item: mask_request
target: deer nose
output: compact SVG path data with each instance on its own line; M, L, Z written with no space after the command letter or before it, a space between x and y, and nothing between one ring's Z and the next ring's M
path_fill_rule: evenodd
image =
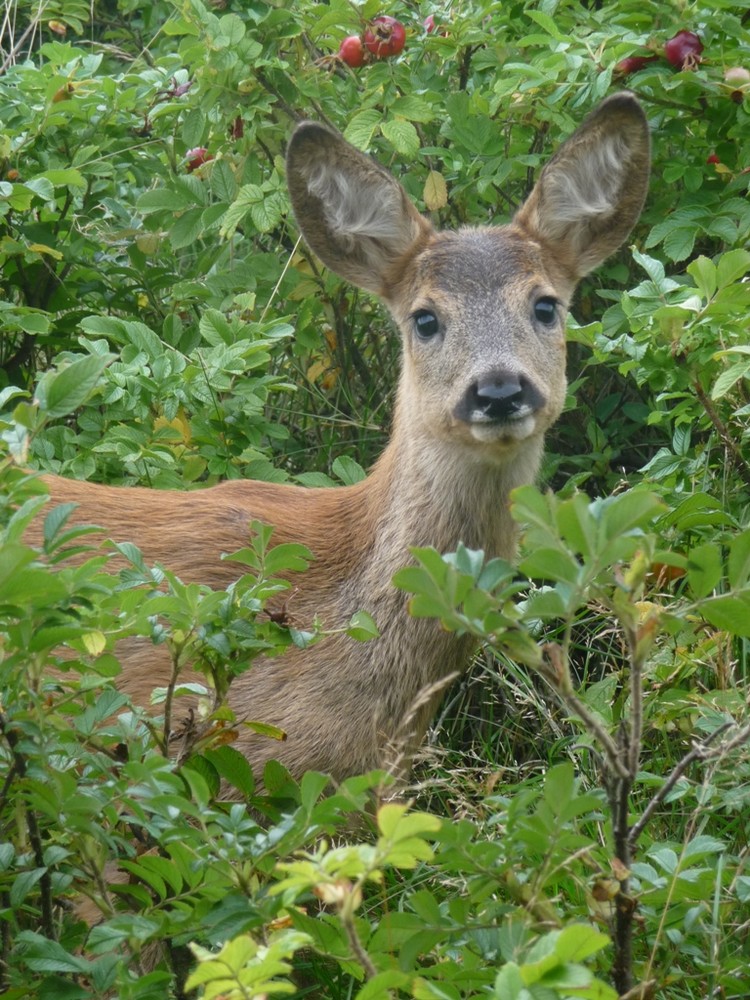
M495 372L479 379L470 386L455 414L468 422L486 421L501 422L519 420L542 407L545 399L529 379L522 375L500 372Z
M512 379L507 381L489 381L477 383L473 388L475 403L475 409L480 411L488 418L495 420L507 419L517 413L524 405L524 389L519 380Z

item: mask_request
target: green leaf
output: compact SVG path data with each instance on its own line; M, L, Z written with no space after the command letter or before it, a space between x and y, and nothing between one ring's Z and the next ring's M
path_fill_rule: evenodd
M664 511L664 504L651 492L636 488L605 500L601 505L602 522L604 527L606 539L617 539L633 530L650 524L656 517Z
M86 401L95 388L103 371L115 357L108 354L102 356L92 355L78 359L59 371L46 373L38 387L37 396L42 410L48 418L52 419L64 416L74 411Z
M687 266L687 271L693 278L703 298L707 301L711 299L715 293L717 288L717 271L716 267L710 259L702 254Z
M568 761L551 768L546 775L544 785L544 798L554 813L561 813L573 795L575 779L573 766Z
M409 975L396 969L390 969L378 973L369 980L355 995L356 1000L385 1000L393 995L391 991L408 988L411 979Z
M201 204L200 200L196 198L188 187L162 187L144 192L136 201L136 207L141 214L146 215L162 211L177 213Z
M689 228L676 228L671 230L664 238L663 245L665 253L675 262L681 261L689 257L692 251L698 234L695 227Z
M221 17L219 21L219 38L229 46L237 45L244 38L246 29L243 21L236 14L230 13Z
M728 565L728 579L731 589L737 589L747 586L750 576L750 529L743 532L732 540L729 550Z
M521 572L534 579L551 581L555 582L561 580L576 585L579 580L581 572L581 567L576 558L563 549L541 548L532 551L522 559L519 565Z
M238 188L234 175L228 163L223 159L215 162L210 176L210 187L215 198L220 202L225 202L229 203L233 201L237 194Z
M507 962L502 968L496 977L493 994L494 1000L517 1000L530 998L519 966L513 962Z
M371 615L364 611L359 611L353 615L347 628L347 634L359 641L366 641L378 637L380 633L374 620Z
M568 37L560 31L554 18L540 10L526 9L525 12L526 16L537 23L550 36L557 41L564 42L568 40Z
M8 897L10 905L13 909L18 909L30 892L47 872L47 867L41 867L31 870L21 872L15 875L11 885Z
M392 119L383 123L381 130L385 138L389 141L399 154L409 157L416 156L421 146L419 136L414 126L408 120Z
M207 309L203 314L199 322L199 327L201 335L206 342L212 346L230 345L235 342L236 335L223 313L214 309Z
M746 360L735 363L720 374L713 386L711 393L711 397L714 401L723 398L739 381L750 376L750 360Z
M361 481L366 478L366 472L354 459L344 455L336 458L332 465L332 472L346 485L353 485Z
M221 777L244 795L249 796L253 794L255 787L254 775L246 757L232 746L227 745L216 748L206 750L203 755L213 766Z
M74 168L67 168L65 169L56 169L48 170L37 176L48 179L55 187L72 187L86 189L87 183L80 171Z
M344 137L357 148L364 151L368 149L373 135L381 120L381 113L375 109L368 109L354 115L344 131Z
M92 963L79 956L68 953L59 942L30 931L22 931L17 936L17 940L24 948L24 964L33 971L43 973L57 972L84 975L91 975Z
M720 629L734 635L750 637L750 601L730 596L717 596L709 599L701 603L700 608L701 613L711 624Z
M691 591L697 599L705 598L714 590L721 580L723 569L723 562L721 549L717 544L707 542L692 549L689 554L687 565L687 576Z
M586 924L571 924L560 931L555 942L555 954L564 962L581 962L593 955L598 953L611 944L610 938L605 934Z
M717 278L718 288L722 289L743 277L750 268L750 252L743 249L736 249L723 254L718 261L717 270Z
M406 94L389 103L389 110L395 117L426 124L435 119L435 112L432 105L422 97L415 94Z

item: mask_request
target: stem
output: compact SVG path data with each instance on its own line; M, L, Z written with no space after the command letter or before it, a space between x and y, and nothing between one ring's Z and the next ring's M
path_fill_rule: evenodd
M733 459L738 471L746 485L750 486L750 467L744 457L740 448L730 435L727 427L722 420L698 379L693 379L693 386L697 396L717 432L722 443Z
M348 908L343 908L340 912L340 917L353 953L356 960L362 967L368 980L374 978L377 973L377 970L369 955L362 944L356 929L353 913L348 911Z
M628 809L630 794L632 787L632 780L629 776L613 782L608 790L613 823L614 855L624 868L624 877L619 879L620 887L614 901L615 908L614 925L614 940L615 950L612 974L614 985L620 995L627 993L633 986L632 965L633 920L635 902L629 893L629 878L627 874L631 863L630 841L628 823Z
M629 837L629 847L633 849L648 823L656 810L676 784L679 779L695 760L704 759L709 752L710 744L731 727L733 723L729 722L719 727L704 740L692 748L676 765L664 783L650 799L639 820L631 827ZM716 752L723 752L725 748L720 746ZM731 740L731 746L737 745L736 740Z
M642 740L643 724L643 656L637 652L637 635L629 627L626 631L630 652L630 683L631 717L630 732L628 752L628 768L632 786L638 773Z
M32 810L24 806L24 814L26 818L29 839L37 868L43 869L43 873L39 881L42 931L50 939L54 939L54 922L53 918L51 878L49 870L44 861L42 840L35 816ZM17 750L18 738L16 733L9 727L6 715L0 712L0 731L4 735L12 755L18 775L23 779L26 775L26 761L22 754Z

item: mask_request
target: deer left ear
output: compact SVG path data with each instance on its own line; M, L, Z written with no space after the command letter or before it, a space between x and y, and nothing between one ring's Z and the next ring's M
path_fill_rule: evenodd
M648 186L650 163L650 142L647 122L641 106L630 92L621 92L604 100L561 147L545 167L534 189L513 220L532 236L551 246L562 264L566 265L574 277L579 278L597 266L622 244L640 215Z
M332 271L361 287L382 295L385 274L424 235L431 231L431 225L417 210L397 180L372 159L354 148L337 132L313 122L303 122L293 133L287 153L287 182L296 219L308 245Z

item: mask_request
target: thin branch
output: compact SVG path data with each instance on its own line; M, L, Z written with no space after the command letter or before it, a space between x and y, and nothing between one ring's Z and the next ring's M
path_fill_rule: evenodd
M630 648L630 687L631 709L630 744L628 748L628 762L631 781L635 780L639 768L643 726L643 657L637 653L637 634L633 633L632 629L627 628L627 636Z
M738 471L746 485L750 486L750 468L740 448L730 435L727 427L722 420L698 379L694 379L693 387L699 400L717 432L722 443L726 449L732 456Z
M693 762L700 759L705 759L710 753L724 752L725 746L720 747L711 752L711 744L731 727L734 723L728 722L720 726L703 741L692 748L676 765L664 783L649 801L640 818L630 829L629 838L630 849L634 848L639 838L655 811L674 787L679 779ZM748 730L749 726L742 730L743 738L742 743L750 734ZM728 748L732 748L739 744L734 738Z
M26 819L29 841L31 845L36 866L44 871L39 881L42 931L50 939L54 939L54 925L52 901L52 887L50 871L44 860L44 854L41 835L36 820L35 812L31 809L24 806L24 814ZM18 737L16 733L8 724L7 718L4 713L0 713L0 729L6 740L18 773L22 780L26 775L26 761L22 753L17 749L18 743Z
M572 690L567 664L563 663L563 654L561 649L556 643L549 643L542 648L550 663L542 665L541 672L561 700L572 712L580 717L586 728L598 741L603 751L607 763L616 776L622 779L629 779L629 771L623 762L621 751L598 720ZM567 684L563 678L568 678Z
M374 978L377 974L377 969L371 959L361 942L356 929L353 913L345 912L341 911L340 918L343 926L346 932L349 943L356 960L362 967L368 980Z

